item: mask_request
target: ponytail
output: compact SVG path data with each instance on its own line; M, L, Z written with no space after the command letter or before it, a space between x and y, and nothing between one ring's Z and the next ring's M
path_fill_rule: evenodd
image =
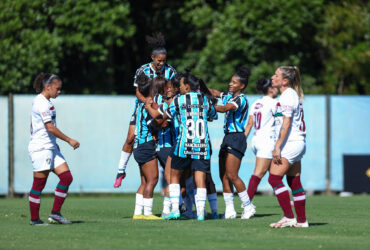
M283 79L287 79L290 85L296 92L301 100L305 99L304 98L304 95L303 90L301 86L300 72L297 66L282 66L278 68L281 70Z
M41 72L35 79L33 83L33 88L35 89L36 93L41 93L44 88L46 84L51 84L54 79L61 81L61 79L60 77L56 75L51 73L47 73Z

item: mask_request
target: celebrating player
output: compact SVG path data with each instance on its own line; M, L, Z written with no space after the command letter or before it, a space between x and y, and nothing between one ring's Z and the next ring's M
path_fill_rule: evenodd
M33 184L29 196L29 201L31 216L30 225L38 226L39 225L49 225L39 219L39 213L41 193L45 186L50 171L53 171L60 179L55 191L55 197L53 207L50 215L48 219L49 223L64 224L71 224L71 222L62 216L60 212L64 201L67 195L68 189L73 179L67 163L60 151L59 147L56 142L56 138L66 141L72 147L76 149L80 146L79 142L69 137L60 131L56 126L56 111L55 107L50 100L50 98L56 99L61 92L62 85L62 81L57 75L49 73L40 73L36 78L33 84L34 89L39 93L33 101L31 116L31 139L28 148L33 167Z
M229 83L229 93L222 93L216 90L211 90L212 94L222 99L223 106L214 106L218 112L225 113L225 119L224 128L225 136L221 145L219 156L220 177L223 184L223 193L226 206L225 215L225 219L232 219L236 218L236 213L233 201L233 194L230 182L234 185L238 192L239 197L242 203L244 210L240 219L248 219L255 214L255 210L249 199L245 185L241 178L238 175L242 157L243 157L247 146L246 143L246 137L244 133L244 129L248 112L248 105L246 97L242 92L247 86L250 73L249 67L239 67Z
M137 99L135 103L135 109L131 118L128 132L127 137L122 149L121 154L120 160L118 166L118 172L114 183L114 187L117 188L121 186L121 182L126 175L125 170L133 149L134 142L135 136L134 134L136 121L136 113L138 108L139 102L145 102L145 98L138 89L137 78L141 73L145 73L145 74L149 79L153 79L160 74L164 76L167 81L172 79L176 73L175 69L166 63L167 56L167 52L165 48L165 42L164 38L162 34L159 33L152 37L147 36L147 41L152 50L151 56L152 62L142 65L136 72L134 79L134 85L136 88L136 93Z
M252 104L248 122L245 131L247 139L253 125L254 127L254 133L252 141L252 150L256 156L256 163L253 176L251 176L248 187L248 195L251 201L255 194L260 181L270 167L272 158L272 154L275 144L275 119L277 104L276 98L278 93L278 89L273 87L271 80L261 79L257 81L257 91L261 92L265 95Z
M276 223L269 224L274 228L293 227L308 227L309 225L306 219L305 212L305 194L300 180L301 168L301 160L305 152L305 144L306 126L304 120L304 116L302 102L304 96L301 86L299 69L294 66L281 66L275 72L272 78L272 86L278 88L281 94L278 107L281 107L281 111L283 118L279 136L276 142L273 153L273 159L270 169L269 182L273 188L275 194L284 213L284 217ZM286 175L288 184L292 190L295 210L297 215L297 219L295 219L290 203L289 193L282 181L283 175Z

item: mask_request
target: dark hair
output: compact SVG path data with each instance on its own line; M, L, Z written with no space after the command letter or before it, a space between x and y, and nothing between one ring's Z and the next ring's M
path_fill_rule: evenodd
M160 33L155 33L152 37L150 36L146 36L146 40L149 46L152 50L151 54L155 57L156 55L161 54L166 54L167 56L167 52L165 48L165 39L162 33L158 32Z
M179 90L180 85L180 81L182 77L183 79L184 75L183 73L176 73L174 77L171 79L171 83L173 87L178 89Z
M163 94L166 83L166 79L161 75L159 75L152 80L152 85L151 92L153 96L157 94Z
M269 79L259 79L257 82L256 89L261 92L265 95L267 94L268 90L268 88L272 86L272 81Z
M61 79L60 77L56 75L51 73L47 73L41 72L35 79L33 83L33 87L36 91L38 93L42 92L46 84L52 84L52 82L55 78L56 79L59 81L61 81Z
M138 85L138 89L141 94L145 97L146 97L150 94L151 88L151 83L150 79L146 76L144 72L141 73L141 74L137 76L136 81L136 82Z
M240 80L241 83L245 85L244 89L245 88L246 88L248 84L249 76L250 78L251 73L249 68L244 66L239 67L236 71L235 76L238 76Z

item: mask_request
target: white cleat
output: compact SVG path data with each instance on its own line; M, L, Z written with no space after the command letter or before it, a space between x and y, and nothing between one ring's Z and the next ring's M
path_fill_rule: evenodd
M281 220L275 223L270 224L270 227L273 228L277 228L292 227L296 225L297 223L296 219L294 218L289 218L283 217Z
M225 219L235 219L237 215L236 211L234 210L230 211L225 211L225 213L223 217Z
M309 226L307 219L306 221L302 223L298 223L298 221L295 226L294 224L294 227L299 228L308 228Z
M241 216L241 219L249 219L255 215L256 211L254 206L252 205L254 204L251 204L249 205L245 207L244 206L244 210Z

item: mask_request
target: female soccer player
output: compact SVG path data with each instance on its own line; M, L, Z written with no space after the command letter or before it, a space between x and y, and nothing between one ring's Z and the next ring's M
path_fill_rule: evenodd
M273 187L275 194L284 213L284 217L276 223L270 224L270 227L276 228L289 227L308 227L309 225L306 219L305 212L305 194L300 180L301 168L301 160L305 152L305 137L306 126L304 120L304 116L302 102L304 96L301 86L299 69L294 66L281 66L275 72L272 78L272 86L278 88L281 94L278 107L281 107L281 112L283 116L283 120L279 136L276 142L273 153L273 160L270 167L269 184ZM295 218L291 208L289 194L287 188L283 185L282 178L286 174L288 184L292 190L295 210L297 215L297 221Z
M255 194L260 181L270 167L272 158L272 153L275 143L275 119L277 104L276 98L278 93L278 89L273 87L271 80L261 79L257 81L257 91L261 92L265 95L252 104L248 122L245 131L247 139L253 125L254 127L254 133L252 141L252 149L256 157L256 163L253 176L251 176L248 187L248 195L251 201Z
M225 215L225 219L232 219L236 218L236 213L233 201L233 191L232 193L230 182L234 185L238 192L239 197L241 200L244 210L240 219L248 219L255 214L255 210L249 199L245 185L241 178L238 175L242 157L243 157L247 146L244 131L246 121L248 112L248 103L246 98L242 91L247 87L250 71L248 67L239 67L229 83L229 93L222 93L216 90L211 90L212 94L222 99L223 106L215 106L217 112L225 113L225 119L224 128L225 136L220 148L219 159L220 175L223 185L223 193L226 206Z
M198 220L204 220L204 214L205 202L207 197L206 182L206 173L210 173L210 143L207 124L207 119L212 118L217 114L210 100L203 94L198 91L201 80L193 75L187 73L180 79L180 91L182 95L174 98L164 115L163 119L179 117L181 135L177 138L177 142L172 156L171 167L171 173L169 189L171 200L172 210L167 219L176 219L180 217L179 207L180 187L180 180L182 172L189 167L194 171L194 180L197 189L195 196Z
M125 170L133 149L135 135L134 135L136 120L136 113L140 102L145 102L145 97L138 90L137 77L142 73L146 73L144 74L152 80L160 74L164 76L167 81L172 79L176 72L174 68L166 63L167 56L167 52L165 48L165 41L164 36L160 33L159 33L152 37L148 36L146 38L149 45L152 49L151 58L152 62L142 65L136 72L134 79L134 84L133 84L136 89L136 93L137 99L135 103L135 108L133 113L131 119L128 132L127 137L122 149L121 154L120 160L118 166L118 172L113 186L116 188L120 187L122 181L126 175Z
M60 212L63 203L67 195L68 189L73 179L67 163L60 151L59 147L56 142L56 138L66 141L72 147L76 149L80 146L79 142L69 137L60 131L56 126L56 110L49 98L57 98L61 92L62 82L57 75L49 73L40 73L34 81L33 86L37 93L39 93L33 101L31 116L31 139L28 148L33 167L33 184L29 196L29 201L31 216L30 225L48 225L39 218L40 199L42 190L44 189L50 171L53 171L60 179L55 191L55 198L52 210L48 220L50 223L65 224L71 224L71 222L62 216Z

